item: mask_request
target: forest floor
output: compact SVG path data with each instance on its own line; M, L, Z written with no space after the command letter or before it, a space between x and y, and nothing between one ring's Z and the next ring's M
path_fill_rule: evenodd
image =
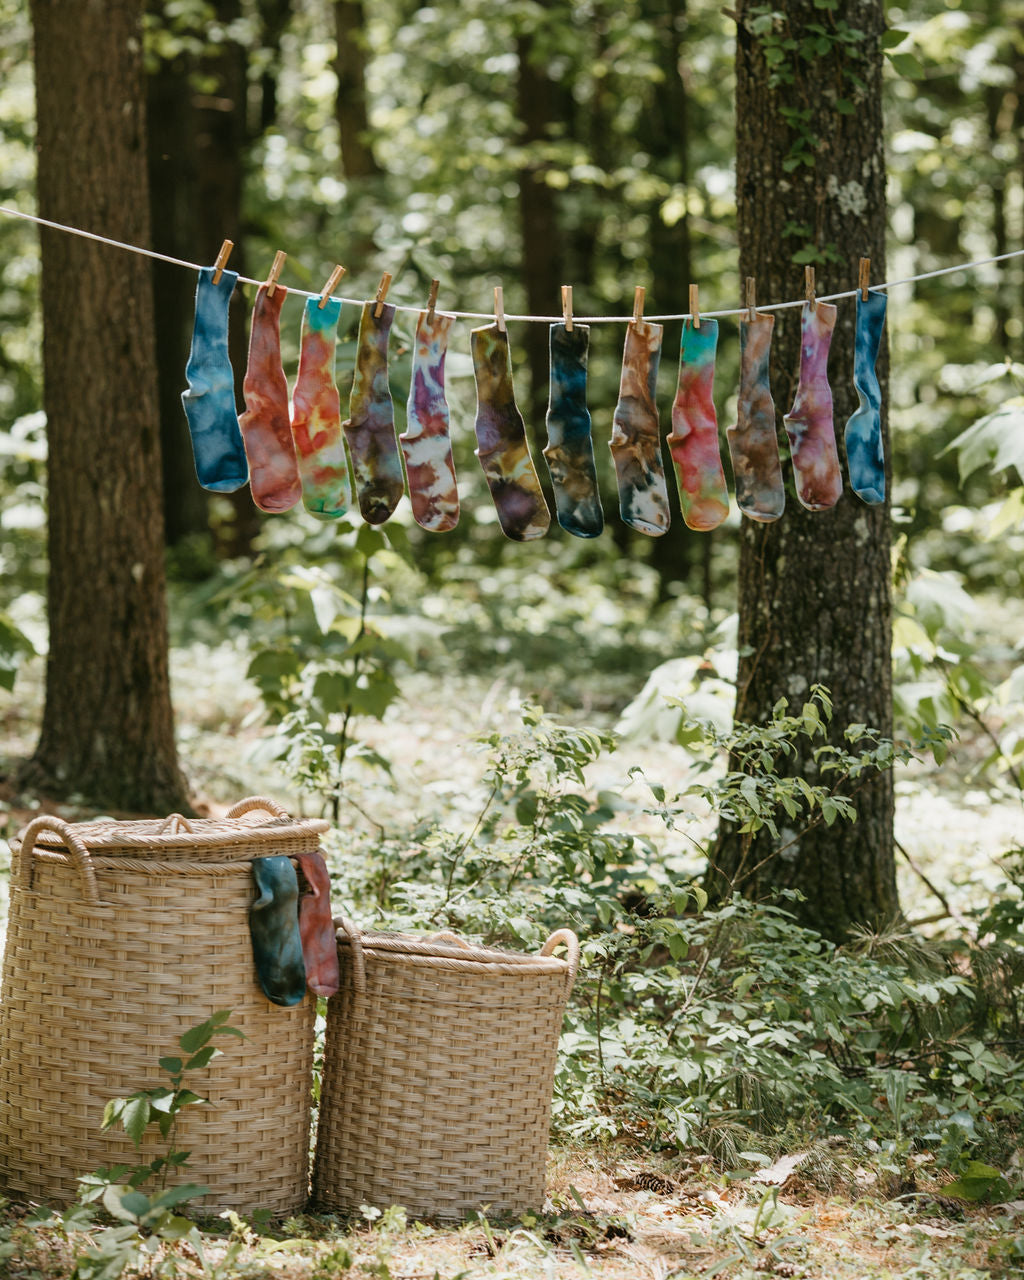
M664 1280L725 1275L743 1280L762 1274L843 1280L959 1280L1016 1274L1024 1255L1024 1199L986 1208L947 1199L923 1162L911 1182L893 1183L877 1150L800 1145L754 1178L732 1180L681 1151L656 1151L620 1140L588 1149L552 1148L544 1211L517 1221L478 1221L455 1227L410 1223L395 1211L354 1223L312 1215L270 1225L209 1223L206 1273L187 1244L178 1245L163 1274L322 1280L362 1276L388 1280L469 1280L476 1277L645 1278ZM1002 878L996 858L1022 836L1020 800L974 783L970 773L983 745L964 738L948 766L914 765L897 782L901 893L908 917L936 930L992 897ZM446 811L452 823L471 815L469 799L485 763L473 736L516 725L522 696L513 681L464 679L441 700L430 677L418 674L404 681L405 696L383 723L363 725L364 739L392 760L394 785L406 801ZM240 654L225 647L176 653L176 696L182 711L182 753L193 789L207 812L218 813L245 793L268 793L301 810L304 804L284 786L277 766L262 758L253 692L239 677ZM15 1280L56 1280L70 1275L87 1238L27 1223L23 1207L0 1209L0 1275ZM631 741L593 767L593 786L623 786L632 766L671 789L686 786L687 754L672 742ZM19 679L20 697L0 712L7 760L29 751L38 712L39 672ZM0 791L4 831L10 834L38 811L35 801ZM397 797L367 784L360 803L394 806ZM42 802L41 807L73 819L92 816L89 810ZM597 697L590 721L607 728L613 719ZM1 862L0 889L6 898L9 863Z
M278 1277L282 1280L482 1280L486 1277L564 1280L692 1280L719 1275L745 1280L764 1275L822 1280L975 1280L1019 1274L1024 1227L1024 1200L984 1209L941 1198L941 1187L884 1199L877 1188L858 1190L857 1176L867 1172L851 1162L845 1187L830 1194L820 1188L821 1160L811 1177L780 1167L763 1171L782 1185L733 1183L686 1164L617 1144L600 1151L551 1151L546 1211L514 1221L482 1218L457 1227L408 1221L393 1210L376 1219L344 1224L334 1217L303 1215L276 1226L204 1223L205 1274L212 1279ZM61 1280L72 1273L74 1253L85 1249L88 1237L27 1224L20 1208L0 1211L0 1251L5 1235L13 1248L0 1273L11 1280ZM185 1243L163 1251L163 1260L178 1267L159 1274L202 1275L195 1252Z

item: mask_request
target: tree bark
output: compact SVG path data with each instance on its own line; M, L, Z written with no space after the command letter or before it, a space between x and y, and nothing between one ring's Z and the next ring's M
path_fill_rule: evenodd
M164 812L187 805L185 784L177 765L169 689L159 442L150 265L146 259L59 232L42 230L42 269L44 399L48 423L50 640L42 730L35 754L23 772L23 781L63 797L73 794L102 807ZM140 0L33 0L39 161L38 190L40 215L142 246L151 240L147 181Z
M196 481L189 434L181 400L194 308L195 280L178 266L155 261L153 267L154 305L159 321L156 327L156 341L165 531L168 546L175 546L191 535L206 535L209 529L208 496ZM193 142L195 136L191 76L194 69L192 56L182 52L172 59L162 59L147 78L148 151L153 247L160 252L190 261L197 250L197 212L199 208ZM157 18L163 14L163 0L149 0L148 11Z
M346 178L357 180L378 176L382 172L373 149L370 132L367 100L366 77L367 54L364 7L361 0L335 0L335 19L337 50L335 64L337 80L336 114L343 167Z
M885 24L880 0L842 0L832 12L815 7L812 0L788 0L779 35L800 39L817 23L835 37L842 21L864 35L853 47L829 38L829 50L806 60L790 52L784 65L791 83L771 88L762 39L753 34L751 0L738 5L737 82L737 193L741 277L756 277L758 298L775 301L803 296L803 269L790 259L803 240L818 252L819 293L856 283L858 256L870 256L872 279L884 279L885 196L880 37ZM799 507L789 483L784 517L770 525L743 519L739 573L739 663L736 715L743 722L764 723L780 697L799 707L814 682L828 686L835 706L830 739L839 743L848 724L862 721L888 737L892 731L890 558L889 507L866 505L848 489L830 511L811 513ZM857 821L808 830L778 858L768 833L761 832L743 863L743 840L724 826L707 879L718 897L735 885L748 897L764 897L785 886L803 891L802 920L837 940L855 923L879 924L898 913L893 851L893 790L891 773L876 774L855 796ZM829 368L841 456L843 427L857 404L853 389L854 307L852 300L840 303ZM771 382L779 418L793 403L800 357L799 311L777 313ZM785 767L816 781L809 747ZM887 423L887 354L880 359L883 428ZM781 109L806 113L802 133L788 124ZM836 110L837 98L854 103L851 115ZM783 844L796 834L782 814ZM804 152L812 163L791 163Z
M553 128L560 115L557 106L559 90L536 51L533 33L524 33L516 39L518 68L516 98L521 143L528 156L518 175L520 227L522 240L522 271L528 314L558 314L560 307L560 284L572 282L562 278L565 268L555 189L545 180L549 166L536 150L551 141ZM548 395L549 351L548 326L541 324L528 324L521 333L529 371L529 385L527 422L533 448L541 449L547 441L544 421ZM540 21L548 21L552 0L540 0Z

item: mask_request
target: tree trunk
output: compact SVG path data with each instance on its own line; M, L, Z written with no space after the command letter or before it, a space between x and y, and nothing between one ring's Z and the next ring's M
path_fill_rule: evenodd
M343 168L346 177L355 180L378 176L382 171L375 157L370 135L366 83L367 52L364 8L361 0L335 0L335 19L337 50L335 65L337 80L336 112Z
M168 546L175 546L188 536L208 534L208 496L196 480L189 434L181 400L194 311L195 279L179 267L157 261L153 263L154 304L157 317L156 336L165 530ZM198 201L193 143L195 132L191 80L193 61L190 55L181 52L171 60L161 59L147 78L148 149L153 249L189 261L197 251L197 221ZM163 13L163 0L149 0L149 12L158 19Z
M555 190L545 181L549 166L536 151L552 139L552 129L560 114L556 107L559 88L536 53L533 33L524 33L517 38L517 113L520 129L519 140L528 157L518 174L520 226L522 241L522 268L527 314L558 314L560 308L560 285L572 282L562 277L565 270ZM546 442L544 423L548 395L549 333L545 324L527 324L521 332L530 376L526 418L533 448L540 450ZM548 22L551 0L542 0L537 19Z
M35 755L23 771L23 781L62 796L73 794L103 807L166 812L188 803L176 757L169 689L159 442L150 265L146 259L58 232L42 230L42 275L44 394L49 440L49 645L43 725ZM38 190L40 215L144 246L150 241L142 67L141 0L33 0L39 160Z
M790 0L773 30L755 36L751 1L739 0L737 55L737 190L741 277L755 276L760 299L778 301L803 296L803 269L789 257L796 250L815 251L821 293L856 283L858 256L870 256L872 279L884 279L885 199L880 37L884 24L881 0L842 0L832 12L816 8L812 0ZM888 737L892 731L889 505L867 506L848 489L832 510L813 513L800 508L789 485L785 515L773 525L743 519L739 574L739 664L736 713L741 722L765 723L779 697L799 706L814 682L828 686L835 706L830 739L839 743L848 724L863 721ZM742 842L736 832L724 827L707 880L719 897L735 884L747 897L763 897L784 886L798 889L807 897L800 913L806 923L837 940L855 923L879 924L898 913L893 854L893 793L891 773L876 775L856 793L857 821L809 830L775 858L770 837L756 839L745 867L767 860L753 875L741 870ZM840 303L829 368L841 455L843 427L857 403L853 389L854 307L852 300ZM772 362L773 393L779 418L793 403L800 357L799 311L778 312ZM785 52L780 86L771 87L764 45L774 38L801 40L815 24L826 28L828 48L808 60ZM786 767L814 781L816 772L808 749ZM864 35L855 45L838 40L842 22ZM887 419L886 352L881 358L883 426ZM837 98L854 104L848 115L835 108ZM781 814L784 843L795 835Z

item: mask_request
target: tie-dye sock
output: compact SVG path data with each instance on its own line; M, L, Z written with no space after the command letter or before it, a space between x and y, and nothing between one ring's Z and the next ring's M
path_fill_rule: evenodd
M543 537L550 525L550 516L530 452L523 418L515 402L508 337L495 323L472 330L471 345L477 393L475 428L478 445L476 452L487 481L503 532L512 540L527 541Z
M339 394L335 382L335 356L337 327L342 303L330 298L321 309L316 298L308 298L304 309L298 375L293 394L292 432L295 445L305 508L318 518L333 519L344 515L351 505L352 497L344 437L341 427Z
M886 490L884 452L880 415L881 395L876 366L886 315L887 297L884 293L869 291L867 300L857 293L854 368L854 380L859 399L858 407L845 427L845 439L850 485L863 501L873 504L884 503Z
M454 528L459 519L459 499L449 429L449 412L445 394L445 357L454 317L437 312L420 312L417 326L407 408L407 430L398 438L404 452L412 511L417 524L430 531L443 532Z
M395 432L393 404L388 383L388 339L395 312L394 306L371 301L363 305L359 329L355 370L350 402L350 416L343 426L352 459L357 499L363 519L371 525L380 525L390 518L404 493L404 475ZM378 318L373 314L379 304L381 313Z
M677 393L672 409L673 430L667 438L676 472L682 513L687 527L697 531L708 531L717 527L728 516L729 500L721 459L716 414L712 394L718 333L718 321L702 319L700 328L685 320L681 340Z
M252 873L259 895L250 908L250 930L259 985L268 999L277 1004L287 1006L299 1003L305 995L306 977L298 919L298 883L295 870L288 856L277 855L269 857L252 859Z
M754 321L740 321L740 378L737 423L727 431L738 505L743 514L758 521L769 522L780 518L785 508L785 493L778 447L774 406L769 383L769 355L774 323L774 316L758 314Z
M621 517L626 524L650 536L661 536L667 531L670 521L667 489L661 447L659 418L655 403L655 392L664 326L642 321L629 323L625 342L618 403L615 408L610 446L616 471Z
M298 902L298 923L307 984L314 994L328 998L338 991L340 983L337 943L330 902L330 877L324 858L317 852L307 852L294 855L309 890L300 895Z
M842 493L842 479L834 432L832 395L827 376L828 355L837 315L837 307L827 304L805 302L801 317L801 351L798 386L793 409L784 419L790 446L797 497L806 509L816 511L825 510L835 505Z
M547 462L555 497L558 523L570 534L584 538L596 537L603 531L603 513L599 496L591 431L592 423L586 402L589 326L575 324L570 332L564 324L555 323L549 329L550 369L549 404L546 419L548 440L543 452Z
M238 274L224 269L217 284L213 283L213 267L200 268L196 296L194 326L190 353L185 371L188 388L181 394L190 432L197 476L202 487L215 492L232 492L248 482L248 467L236 410L233 375L228 351L228 314L229 302L238 278Z
M281 513L297 505L302 492L290 422L287 383L281 361L280 334L280 312L287 290L278 284L271 298L265 285L258 290L252 316L247 368L243 385L246 408L239 421L249 465L252 496L256 506L269 513Z

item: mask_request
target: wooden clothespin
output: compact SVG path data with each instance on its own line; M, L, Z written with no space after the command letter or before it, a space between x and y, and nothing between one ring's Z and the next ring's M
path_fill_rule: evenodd
M689 287L689 308L691 315L693 328L699 331L701 322L699 308L699 288L697 284L691 283Z
M325 285L318 303L318 309L324 309L334 289L346 272L345 268L339 264L335 267Z
M214 264L212 280L212 284L218 284L223 270L233 249L234 244L231 240L225 239L222 244Z
M384 272L382 276L376 295L376 305L374 311L374 318L380 318L383 305L390 287L393 278L391 273Z
M266 280L267 296L273 298L277 285L277 281L282 270L287 257L287 254L282 251L277 251L270 271Z
M866 257L862 257L859 261L859 272L858 287L861 291L861 299L866 302L868 299L869 277L870 271L870 258Z
M561 285L563 321L567 332L573 332L573 286L569 285Z
M432 321L434 316L439 289L439 279L432 279L427 304L427 318Z
M815 288L815 267L808 265L805 268L805 294L806 300L812 311L816 308Z
M749 323L754 323L757 317L756 310L756 277L746 277L746 296L745 303L748 312L747 319Z
M503 286L494 286L494 304L496 320L499 332L503 333L507 332L504 310L503 297Z
M635 326L643 323L643 316L645 300L645 287L636 285L634 295L633 317L632 322Z

